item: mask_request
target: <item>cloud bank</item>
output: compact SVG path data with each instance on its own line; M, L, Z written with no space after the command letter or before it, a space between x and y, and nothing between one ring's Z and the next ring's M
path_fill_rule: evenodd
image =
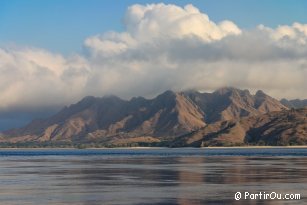
M238 27L234 22L227 20L220 22L214 22L205 14L192 5L181 7L175 5L155 4L148 5L133 5L128 8L124 17L125 30L121 32L111 31L89 37L84 41L84 52L67 57L38 48L26 47L10 47L0 48L0 111L23 107L27 108L60 106L72 103L87 95L102 96L108 94L114 94L126 98L140 95L149 97L169 89L176 90L197 89L203 91L210 91L223 86L232 86L254 90L261 89L278 98L284 97L291 98L307 98L307 24L295 23L291 25L281 25L276 28L270 28L260 24L257 28L247 30Z

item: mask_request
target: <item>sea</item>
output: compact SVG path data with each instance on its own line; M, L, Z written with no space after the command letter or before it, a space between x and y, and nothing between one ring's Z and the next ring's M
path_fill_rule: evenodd
M0 149L0 205L7 205L129 205L190 205L213 204L307 204L307 148L131 148L129 149Z

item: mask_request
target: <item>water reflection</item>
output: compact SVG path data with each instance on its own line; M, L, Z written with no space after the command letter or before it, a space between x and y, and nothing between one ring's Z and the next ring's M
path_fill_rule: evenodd
M164 204L173 205L224 204L302 204L306 203L307 189L307 157L247 157L191 156L172 156L168 157L154 156L138 157L130 156L25 156L17 156L13 157L0 157L0 204L10 205L31 204L75 205L122 204ZM302 199L297 201L269 200L246 200L234 201L234 195L237 191L255 193L260 191L268 193L274 191L280 193L301 193Z

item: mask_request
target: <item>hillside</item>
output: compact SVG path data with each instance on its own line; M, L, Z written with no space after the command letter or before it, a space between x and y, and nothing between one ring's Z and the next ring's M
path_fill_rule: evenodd
M62 142L82 144L87 143L112 144L147 143L171 142L180 136L193 132L213 123L219 123L226 120L235 121L239 120L243 117L254 116L258 116L270 112L287 110L288 108L283 105L277 100L260 91L253 95L247 90L240 90L235 88L227 87L218 90L212 93L202 93L195 91L179 92L167 91L152 99L146 99L142 97L135 97L130 100L124 100L115 96L107 96L100 98L88 96L83 99L79 102L68 107L63 108L60 112L49 118L41 120L35 120L23 128L9 130L1 133L0 143L16 143L33 142L37 143L54 142Z
M212 146L229 146L252 145L307 145L307 108L302 108L300 109L294 109L277 112L272 112L265 114L243 118L237 121L235 120L221 121L208 125L201 129L180 137L173 142L171 146L174 147L191 146L195 147Z
M51 141L88 142L93 141L97 142L104 141L122 141L127 138L132 138L145 139L151 141L156 141L160 139L171 139L175 136L203 127L205 123L203 119L203 112L192 102L181 95L167 90L166 92L150 100L145 99L141 97L133 98L129 101L123 100L115 96L108 96L101 98L87 97L77 103L65 108L55 115L50 118L43 120L35 120L24 128L11 130L4 132L5 140L10 142L29 141L36 141L38 142Z
M285 106L289 108L302 108L307 107L307 99L302 100L298 99L290 100L284 99L283 98L280 102Z
M245 116L253 116L263 114L268 112L285 110L289 109L283 105L277 100L267 95L261 90L257 91L255 95L250 94L249 90L242 90L231 87L227 87L216 90L214 93L201 93L196 91L184 92L184 95L189 98L202 109L205 114L205 122L210 123L216 122L222 120L239 119Z

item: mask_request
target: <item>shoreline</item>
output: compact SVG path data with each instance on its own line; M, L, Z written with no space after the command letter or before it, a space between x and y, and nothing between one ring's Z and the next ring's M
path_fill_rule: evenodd
M258 148L260 149L265 148L307 148L307 145L297 146L299 145L295 145L293 146L241 146L225 147L213 147L215 146L209 147L199 147L202 148L217 149L221 148L225 149L223 148L231 148L242 149L255 148L259 149Z
M97 150L125 149L129 150L130 149L140 149L138 150L145 149L260 149L277 148L275 149L280 148L307 148L307 145L297 146L298 145L294 146L243 146L223 147L213 147L215 146L209 147L177 147L173 148L169 147L119 147L109 148L105 147L101 148L86 148L80 149L71 147L63 148L57 148L55 147L51 148L45 147L47 148L33 148L29 147L21 148L23 147L17 148L0 148L0 150Z

